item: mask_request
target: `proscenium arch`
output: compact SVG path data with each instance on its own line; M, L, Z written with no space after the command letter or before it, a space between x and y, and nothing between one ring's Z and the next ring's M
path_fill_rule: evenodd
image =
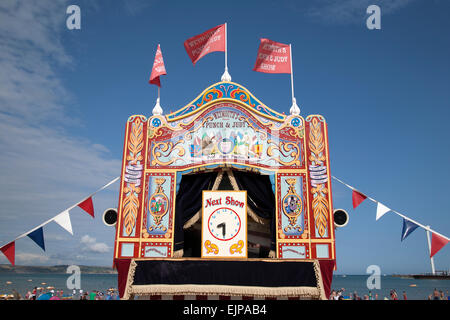
M205 178L213 177L203 190L238 191L243 190L247 191L247 209L246 214L252 218L247 220L249 255L262 258L274 255L276 210L276 202L272 176L266 172L262 173L254 168L241 166L237 168L219 166L214 169L187 172L183 175L179 173L178 178L182 185L177 194L176 202L180 196L182 203L176 204L176 211L178 226L175 236L177 245L175 251L175 257L196 257L200 255L197 249L201 247L200 235L202 222L202 205L200 195L202 191L195 188L202 184ZM263 177L256 190L252 181ZM235 176L239 171L246 174L239 174L239 180ZM191 184L193 185L193 191L186 187ZM268 196L258 197L262 194ZM186 177L190 179L184 181ZM255 208L256 212L251 208ZM181 224L183 225L180 231Z

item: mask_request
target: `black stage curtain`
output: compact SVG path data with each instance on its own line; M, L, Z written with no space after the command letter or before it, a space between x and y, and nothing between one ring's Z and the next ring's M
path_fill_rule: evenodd
M268 175L262 175L254 173L234 170L233 174L239 186L240 190L247 190L247 201L248 205L259 217L270 220L271 246L270 250L276 250L275 239L276 232L275 221L276 221L275 216L276 209L275 204L275 196L273 192L271 183Z
M158 284L175 285L182 285L186 284L199 285L220 285L262 287L317 287L318 284L313 262L301 261L286 261L278 262L256 261L235 261L213 260L197 259L199 260L154 260L136 261L137 266L134 273L134 277L132 285L154 285Z
M201 209L202 201L202 191L211 189L217 176L217 172L211 172L207 173L200 173L182 176L178 192L176 197L175 214L174 237L174 252L184 248L184 234L183 227L186 222L191 218Z

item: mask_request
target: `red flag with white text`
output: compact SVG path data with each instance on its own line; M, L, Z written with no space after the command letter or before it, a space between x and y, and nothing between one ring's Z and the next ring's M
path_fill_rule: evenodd
M162 75L166 75L166 70L164 64L162 53L160 47L159 43L157 49L155 56L154 62L151 75L149 81L150 84L154 84L158 86L159 87L161 87L160 80L160 76Z
M257 55L257 58L253 70L258 72L271 73L291 73L291 62L290 45L286 44L279 43L262 37L260 44Z
M222 24L204 32L204 33L195 36L190 38L184 42L184 46L191 60L194 65L200 59L207 54L213 52L225 52L226 46L226 31L225 24Z

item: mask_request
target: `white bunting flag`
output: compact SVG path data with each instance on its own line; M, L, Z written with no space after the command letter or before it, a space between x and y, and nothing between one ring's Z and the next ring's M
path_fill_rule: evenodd
M383 203L378 202L377 209L376 220L380 219L384 214L391 210L391 209L382 204Z
M67 210L56 216L53 220L54 221L67 231L73 235L69 211Z

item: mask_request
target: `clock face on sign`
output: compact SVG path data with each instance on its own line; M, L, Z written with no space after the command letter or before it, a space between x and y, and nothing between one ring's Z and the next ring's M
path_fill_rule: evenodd
M234 238L239 232L241 228L241 220L238 214L233 210L229 208L222 207L215 210L210 216L208 220L208 231L215 239L223 241L228 241Z
M204 190L202 198L202 235L201 258L228 258L232 259L247 258L247 195L246 191L228 191L230 190L219 191L215 190L211 191Z

